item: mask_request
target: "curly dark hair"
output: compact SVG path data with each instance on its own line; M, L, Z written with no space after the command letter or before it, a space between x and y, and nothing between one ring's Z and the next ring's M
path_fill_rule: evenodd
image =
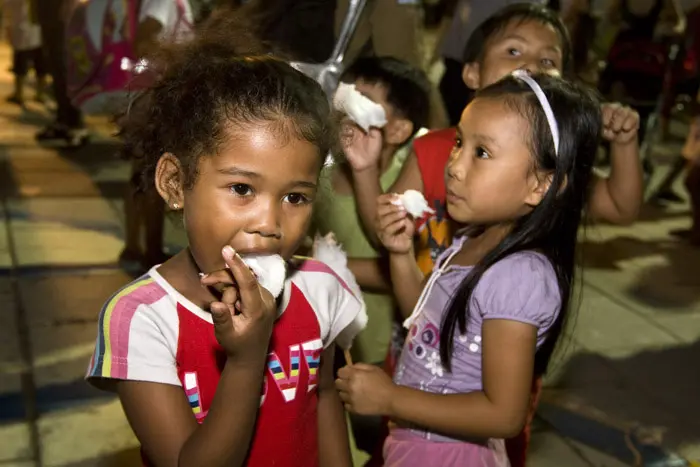
M196 178L199 157L215 155L231 134L261 124L278 132L282 138L298 138L316 145L321 159L335 146L338 132L328 99L318 84L280 59L267 54L265 46L251 38L235 17L215 15L202 28L195 39L185 44L166 44L149 58L149 72L153 79L152 85L140 94L118 120L123 145L122 154L135 162L137 172L133 181L138 192L153 189L156 164L163 153L172 153L178 158L184 173L186 187L191 187Z

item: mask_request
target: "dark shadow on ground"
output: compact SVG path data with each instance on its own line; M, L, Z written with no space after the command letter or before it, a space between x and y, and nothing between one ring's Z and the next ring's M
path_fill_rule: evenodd
M629 236L620 236L603 242L584 241L579 244L582 261L584 278L594 270L622 271L623 262L646 257L658 257L647 265L641 265L635 270L631 270L628 263L625 268L635 276L632 285L623 291L627 296L648 306L682 311L700 300L700 248L694 247L680 240L649 241Z
M700 358L700 340L691 344L659 349L648 349L626 358L615 359L591 353L580 353L572 357L564 366L560 381L556 386L566 399L573 401L582 414L592 413L594 418L607 418L614 426L626 425L632 428L637 438L651 444L658 443L671 450L677 449L681 444L700 442L700 421L697 417L700 412L700 373L697 369ZM580 368L590 372L583 379ZM592 369L596 368L599 373L597 381Z

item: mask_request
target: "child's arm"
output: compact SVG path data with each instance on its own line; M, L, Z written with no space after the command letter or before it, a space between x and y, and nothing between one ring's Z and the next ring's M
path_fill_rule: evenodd
M150 461L156 466L242 466L249 449L260 399L265 353L261 352L258 363L251 361L243 365L239 362L227 361L206 419L202 425L198 425L188 401L180 387L148 382L124 381L117 383L117 391L128 420Z
M416 262L413 247L413 242L415 231L415 223L402 206L395 205L395 194L383 194L376 200L377 222L377 234L383 246L389 253L390 274L393 291L403 317L410 316L423 288L424 277Z
M595 176L590 201L590 214L592 218L616 224L625 225L632 223L636 218L642 202L643 194L643 177L639 154L638 134L639 116L633 109L616 104L604 104L603 109L603 137L610 142L611 158L611 169L610 176L606 178Z
M353 185L359 216L365 231L371 244L376 247L380 245L376 230L377 198L384 193L380 184L380 175L379 159L381 152L381 131L373 129L365 135L361 130L355 129L351 144L345 146L344 151L352 169L353 177ZM392 193L402 193L408 189L412 189L422 192L424 188L417 160L412 150L406 160L396 181L387 192Z
M372 292L386 293L393 292L402 315L404 318L410 315L420 295L425 278L415 260L415 256L412 249L409 253L396 255L390 253L389 260L385 258L367 259L348 259L348 266L361 288Z
M227 357L216 391L204 422L198 426L182 388L171 384L143 381L160 369L168 378L161 381L176 381L173 358L164 347L157 344L162 337L163 332L146 317L140 315L139 340L153 343L152 349L142 348L132 354L134 361L125 374L135 373L132 380L117 382L116 388L128 419L148 458L155 466L239 466L244 464L250 445L261 395L268 345L277 311L275 299L260 286L248 267L228 246L222 253L228 269L208 274L201 279L202 285L220 290L221 298L210 305L216 339L224 350ZM126 367L129 353L111 359ZM239 313L233 314L234 304Z
M320 377L318 391L318 427L319 459L321 467L351 467L351 459L345 415L341 401L335 388L333 370L335 345L330 345L323 353L321 357Z
M402 362L408 371L398 373L405 375L415 372L411 377L399 377L399 381L420 389L394 384L385 373L368 365L359 364L340 369L336 385L348 410L361 414L387 415L401 425L405 424L461 439L506 438L516 435L521 429L527 417L533 375L538 329L552 329L561 306L557 277L551 265L543 256L530 252L524 252L511 255L490 267L480 280L471 298L469 310L470 316L481 317L481 329L467 328L467 341L474 339L467 349L456 330L453 349L470 354L452 359L452 371L442 366L426 371L425 362L410 352ZM442 381L422 387L432 373L437 378L461 378L465 388L476 382L464 373L465 367L474 364L461 358L481 359L481 390L456 394L441 394ZM441 343L437 343L429 352L437 352ZM427 322L418 322L417 327L427 326ZM554 330L551 338L557 338Z
M390 254L390 267L394 296L397 302L402 318L407 318L410 316L417 303L425 283L426 279L415 260L415 255L412 248L408 254Z
M450 436L463 439L504 438L513 437L521 431L527 416L532 381L537 330L535 326L505 319L486 320L482 328L482 366L483 390L470 393L443 395L395 385L381 369L366 364L358 364L339 370L337 386L342 399L352 412L388 416L402 424L408 423Z
M385 293L392 291L392 285L389 274L389 269L386 258L379 257L377 258L348 258L348 267L355 277L360 287L364 290L372 292Z

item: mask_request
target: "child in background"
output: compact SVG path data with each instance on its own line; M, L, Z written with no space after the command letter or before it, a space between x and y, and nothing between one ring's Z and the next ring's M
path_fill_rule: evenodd
M315 209L313 227L321 236L332 232L349 257L348 264L358 282L365 289L363 295L369 318L367 326L353 342L352 351L353 361L382 365L388 352L395 316L395 305L390 288L383 284L385 278L376 272L369 272L379 253L368 241L358 217L352 186L352 177L347 163L341 162L328 168L324 174ZM394 183L410 150L410 144L415 135L425 133L430 107L430 83L423 72L406 62L390 57L370 57L359 59L349 67L342 80L353 83L358 91L382 107L387 117L387 123L383 128L381 155L379 161L382 187L387 189ZM357 445L364 450L371 450L379 436L376 432L381 425L379 420L353 417L352 421Z
M7 32L13 51L14 92L6 100L10 102L22 106L24 105L24 92L27 74L32 66L34 70L36 79L36 89L35 100L42 103L46 101L46 83L47 73L44 60L40 27L33 17L29 0L4 0L3 6L5 15L3 19L7 28Z
M390 255L390 266L396 295L406 297L404 312L414 311L406 322L409 332L393 382L384 372L372 366L357 364L340 369L336 385L348 410L355 413L384 415L395 421L384 447L385 466L495 467L509 465L503 439L517 435L526 423L533 377L543 374L565 323L574 282L577 238L602 125L599 104L592 92L546 74L532 76L522 69L480 91L464 111L446 173L448 215L466 228L439 260L422 293L423 274L416 264L413 249L414 220L396 203L396 194L381 195L377 203L379 237Z
M236 55L229 29L227 42L202 36L189 43L169 46L163 60L153 56L152 66L160 75L142 100L122 119L125 148L141 159L143 189L156 190L170 209L181 212L189 246L108 299L100 315L96 348L86 379L100 388L116 391L149 466L350 466L350 457L344 413L333 383L334 340L363 312L363 303L324 263L292 258L308 230L323 160L338 136L329 103L319 84L270 55ZM261 286L240 256L278 254L286 261L288 270L283 292L277 300Z
M543 6L530 3L521 3L505 7L480 25L471 36L465 50L463 76L466 86L475 90L488 86L516 69L526 69L532 72L567 73L571 66L571 46L566 28L557 14ZM617 104L603 104L603 138L611 142L613 161L609 178L595 177L590 200L590 213L593 218L621 224L633 222L642 200L642 175L637 138L639 118L635 111ZM414 142L414 154L410 155L396 183L387 192L400 193L410 188L423 192L436 214L418 221L418 235L417 258L422 269L426 274L431 270L435 260L451 242L450 222L445 209L445 188L442 176L455 138L455 129L451 128L430 133ZM366 135L358 133L356 143L344 150L352 166L357 196L363 223L369 228L374 228L376 213L376 199L383 191L379 189L374 161L379 155L364 151L363 139L380 138L379 132L373 131Z
M379 161L380 184L387 189L394 183L408 154L412 138L428 123L430 82L422 71L403 61L389 57L371 57L359 59L349 67L342 80L353 83L358 91L383 108L388 121L383 130L381 154ZM323 182L315 208L313 225L319 234L324 235L331 231L351 259L377 258L378 253L367 240L358 218L353 193L350 169L346 163L342 162L328 168L322 178ZM367 292L364 296L369 315L368 325L353 343L353 360L380 365L385 358L391 332L391 325L394 320L394 301L390 295ZM371 282L359 269L355 274L359 284Z
M443 176L448 159L455 142L456 128L451 128L432 132L414 141L413 148L395 184L388 190L381 190L377 182L376 165L377 153L367 151L369 141L382 138L378 131L372 130L366 135L358 131L350 146L344 149L352 168L359 213L365 226L375 232L376 198L383 192L401 193L411 188L422 192L435 212L421 219L416 219L416 259L423 274L429 274L436 260L452 242L455 226L447 213L445 184ZM492 84L516 69L523 69L558 74L571 68L571 46L566 28L557 14L543 6L530 3L520 3L505 7L480 25L470 37L465 52L463 76L466 85L473 90ZM635 217L642 199L642 174L638 154L637 131L640 117L633 110L616 104L607 104L602 107L604 129L603 136L611 142L613 161L610 177L606 179L594 175L594 179L589 208L592 217L620 223L629 222ZM517 467L524 467L525 455L529 440L529 427L522 434L507 442L512 464ZM388 357L389 369L393 368L403 341L401 332L396 330L397 338L392 348L396 352ZM530 418L533 417L541 385L541 380L534 380ZM401 310L411 311L410 297L397 297L397 301L407 300L409 305L400 306Z

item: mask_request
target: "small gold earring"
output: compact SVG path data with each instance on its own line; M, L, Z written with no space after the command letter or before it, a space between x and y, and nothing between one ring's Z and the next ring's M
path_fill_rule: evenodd
M177 203L173 203L172 208L173 209L179 209L179 204Z

